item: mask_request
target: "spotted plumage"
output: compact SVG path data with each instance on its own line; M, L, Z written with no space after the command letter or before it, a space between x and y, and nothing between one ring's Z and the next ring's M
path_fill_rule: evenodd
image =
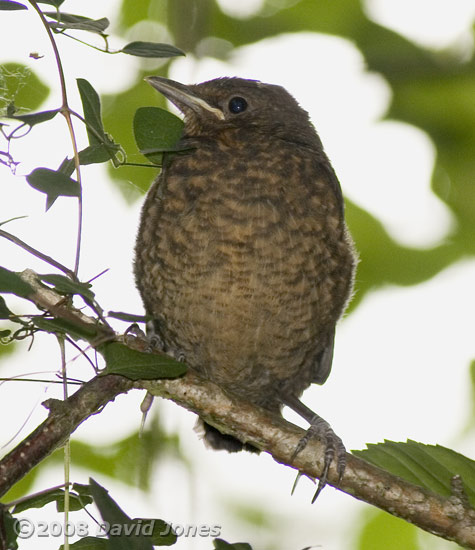
M135 276L147 312L154 320L154 330L166 351L184 359L187 364L225 389L278 414L284 403L296 400L312 382L323 383L329 375L332 360L335 326L344 310L352 290L355 255L344 221L343 201L339 183L308 115L282 87L236 78L225 78L188 86L158 77L150 77L149 83L176 104L184 114L184 133L178 147L182 152L166 157L162 171L147 196L142 212L136 247ZM235 441L230 445L213 430L208 430L209 439L214 446L236 449L241 446Z

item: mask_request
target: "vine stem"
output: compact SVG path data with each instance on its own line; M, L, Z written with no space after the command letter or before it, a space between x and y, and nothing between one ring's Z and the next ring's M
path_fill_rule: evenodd
M31 494L28 494L24 496L4 504L5 508L10 509L14 508L17 505L29 500L40 496L45 495L53 491L64 488L64 484L60 484L41 491L36 492Z
M41 20L49 38L55 57L60 83L62 102L60 111L65 118L69 131L74 155L75 169L80 191L78 199L78 229L76 243L76 249L74 273L76 277L78 275L81 246L83 215L82 185L78 150L74 127L72 123L71 110L68 104L66 84L62 63L57 45L50 27L44 15L35 0L28 0L37 13Z
M76 273L74 273L68 268L55 260L51 257L43 253L32 247L14 235L5 231L0 228L0 236L12 242L25 250L34 256L55 267L64 273L73 280L77 281Z
M78 206L78 218L74 272L74 278L78 277L81 247L83 215L82 184L78 148L70 109L68 103L66 82L62 63L58 48L51 29L43 13L35 0L29 0L30 4L37 13L42 23L49 38L54 54L58 71L62 100L61 108L60 110L66 121L69 132L73 150L76 176L79 187ZM64 449L64 478L65 484L64 507L64 546L65 550L69 550L69 540L67 527L69 516L69 492L70 470L70 462L71 458L69 437L66 438ZM61 353L61 363L63 383L63 395L65 402L68 397L65 349L64 337L58 337L58 341Z
M68 437L64 446L64 486L65 490L64 495L64 550L69 550L69 532L68 528L69 516L70 490L70 463L71 459L70 438ZM66 367L66 357L64 335L57 335L61 356L61 369L63 381L63 398L65 402L68 398L68 391Z

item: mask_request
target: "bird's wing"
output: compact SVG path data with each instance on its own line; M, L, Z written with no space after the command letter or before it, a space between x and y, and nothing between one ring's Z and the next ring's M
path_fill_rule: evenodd
M317 357L315 362L312 382L322 385L327 379L330 373L332 364L333 357L334 343L335 330L334 328L329 337L327 344Z

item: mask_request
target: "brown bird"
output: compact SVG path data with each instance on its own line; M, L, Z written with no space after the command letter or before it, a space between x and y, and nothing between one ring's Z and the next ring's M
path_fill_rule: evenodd
M335 327L351 295L355 262L353 246L344 221L344 208L340 185L307 113L283 87L237 78L223 78L188 86L160 77L145 79L184 113L184 132L178 146L183 152L166 157L161 174L151 188L144 203L136 246L135 277L147 313L153 320L153 331L163 350L184 360L188 365L229 392L278 414L286 404L312 424L307 436L317 436L326 443L326 459L318 490L325 484L329 465L335 458L340 476L345 467L345 450L340 438L333 433L331 426L299 401L300 394L312 383L324 384L331 370ZM244 448L241 442L205 424L205 438L212 447L234 451ZM307 437L296 451L305 445Z

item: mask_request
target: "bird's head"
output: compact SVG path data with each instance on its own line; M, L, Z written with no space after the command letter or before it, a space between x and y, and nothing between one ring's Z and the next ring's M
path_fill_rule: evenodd
M321 144L313 125L310 123L308 114L284 88L276 85L266 84L259 81L236 78L220 78L193 85L185 85L163 77L153 76L145 78L147 82L177 106L184 115L184 135L196 137L204 136L215 137L234 131L246 133L250 132L281 139L301 145L320 148Z

